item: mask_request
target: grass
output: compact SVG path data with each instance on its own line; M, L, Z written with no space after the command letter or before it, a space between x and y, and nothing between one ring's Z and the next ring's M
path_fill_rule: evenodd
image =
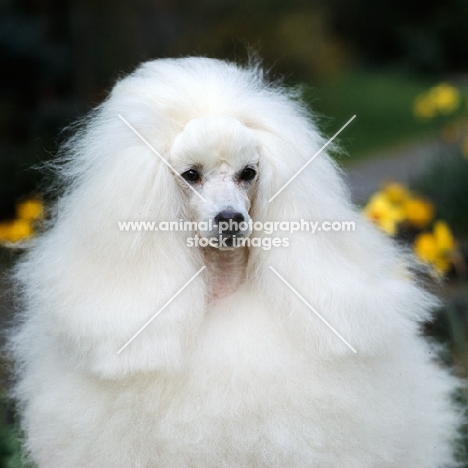
M327 135L333 135L352 115L356 114L356 118L340 136L340 143L352 160L368 158L382 150L398 146L412 141L418 138L425 138L436 134L444 125L462 112L461 110L449 116L424 120L418 119L413 115L413 103L416 96L427 91L430 87L436 85L438 81L430 81L403 76L395 73L359 72L349 72L323 82L312 84L303 95L313 111L319 114L321 130Z

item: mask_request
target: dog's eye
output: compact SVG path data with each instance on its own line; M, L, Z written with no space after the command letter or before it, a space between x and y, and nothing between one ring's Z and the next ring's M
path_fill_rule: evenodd
M245 167L247 168L244 168L240 175L240 179L245 181L249 181L255 178L256 174L256 172L253 168L249 167Z
M181 174L182 177L186 180L190 182L195 182L199 180L200 180L200 175L195 169L191 169Z

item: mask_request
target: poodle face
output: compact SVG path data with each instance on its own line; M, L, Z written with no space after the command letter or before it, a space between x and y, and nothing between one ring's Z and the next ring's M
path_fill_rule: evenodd
M173 166L187 183L177 177L178 181L185 193L193 222L197 222L197 232L199 236L211 240L210 245L221 249L234 248L240 244L235 241L249 236L252 232L249 212L255 195L255 188L259 175L257 141L255 133L233 118L221 116L211 116L192 120L177 137L172 148L170 158Z

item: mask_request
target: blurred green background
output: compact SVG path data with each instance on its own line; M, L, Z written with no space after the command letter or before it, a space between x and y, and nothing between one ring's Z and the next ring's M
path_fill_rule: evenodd
M60 131L102 101L118 77L133 70L141 61L155 58L200 55L246 62L249 53L258 54L273 78L282 78L287 85L300 86L310 107L320 118L321 129L330 136L354 114L358 117L339 137L343 152L335 156L347 170L352 195L356 202L364 205L385 180L398 182L434 206L434 218L446 221L454 237L449 267L444 273L444 282L437 289L446 302L433 323L426 326L426 333L445 343L448 352L444 358L461 376L467 376L467 353L468 137L468 1L464 0L282 0L122 0L59 0L15 1L1 0L0 8L0 230L16 217L18 200L40 194L45 178L34 167L53 157L65 135ZM3 402L0 414L0 467L21 467L13 408L6 395L9 378L9 364L4 359L1 372L0 393ZM0 284L0 319L3 327L13 318L12 295L7 276L3 275ZM4 242L0 248L0 271L6 272L21 250ZM400 242L412 243L420 233L405 225L395 233ZM435 96L434 88L445 92Z

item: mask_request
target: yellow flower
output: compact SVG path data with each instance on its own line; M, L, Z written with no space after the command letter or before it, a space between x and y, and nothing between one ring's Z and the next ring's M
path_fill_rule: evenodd
M26 239L33 235L33 229L30 221L28 220L19 219L17 220L9 221L0 223L0 242L7 243L15 243Z
M389 201L396 204L401 203L409 198L410 195L408 190L405 187L398 183L393 182L385 185L382 191Z
M413 105L413 112L416 117L421 118L430 118L436 116L436 107L432 99L431 99L426 95L420 95L415 98Z
M417 236L415 240L414 247L416 253L419 258L424 261L430 263L436 259L438 251L437 246L436 239L432 233L422 233Z
M452 86L445 83L442 83L432 88L429 93L430 98L437 110L443 113L447 114L452 112L458 108L460 104L460 93L458 89Z
M452 257L456 247L452 234L448 226L445 222L439 220L434 224L433 233L423 233L417 236L414 245L415 252L418 258L432 266L436 274L441 275L445 274L450 267Z
M405 217L412 226L419 229L423 229L430 223L433 218L434 214L434 208L431 203L419 198L412 198L405 201L404 205L404 209Z
M451 252L455 249L455 242L451 231L446 222L439 220L435 222L433 230L435 239L436 239L439 250L446 253Z
M30 220L39 219L43 217L43 204L41 200L37 199L30 199L24 201L17 204L16 211L18 218L26 220Z
M364 214L382 229L389 234L392 235L396 234L398 225L404 218L404 212L400 207L392 203L388 198L385 193L379 192L373 195L364 209Z
M1 222L0 225L0 243L5 242L9 242L9 238L10 228L11 222Z

